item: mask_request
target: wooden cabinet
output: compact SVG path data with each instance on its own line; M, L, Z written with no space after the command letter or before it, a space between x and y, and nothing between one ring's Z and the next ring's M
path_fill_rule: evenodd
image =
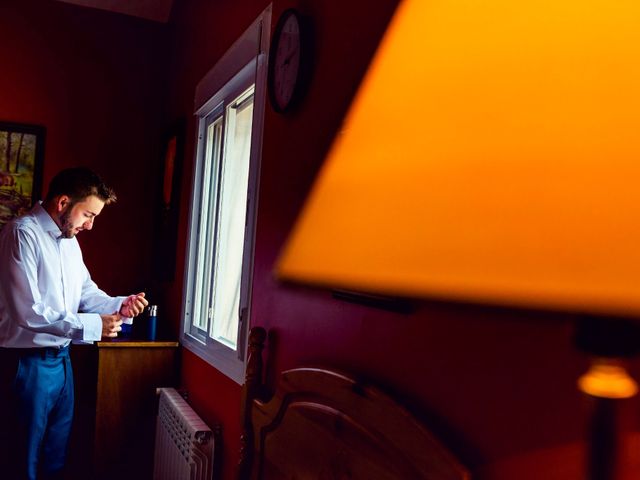
M155 422L157 403L155 391L156 387L177 386L178 342L129 341L120 339L98 342L94 345L72 346L72 357L76 386L76 416L70 446L69 471L71 479L90 478L97 479L116 478L120 480L136 479L141 480L151 479Z

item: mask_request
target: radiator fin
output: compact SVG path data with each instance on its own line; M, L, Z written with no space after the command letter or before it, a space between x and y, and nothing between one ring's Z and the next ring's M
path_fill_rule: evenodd
M160 388L158 413L156 425L156 433L154 459L154 480L211 480L212 476L214 452L214 436L212 431L174 388Z

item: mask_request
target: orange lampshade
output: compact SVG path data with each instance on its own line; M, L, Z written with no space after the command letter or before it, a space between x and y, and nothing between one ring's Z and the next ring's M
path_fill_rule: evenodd
M629 0L528 0L446 1L402 0L353 103L277 265L279 278L319 285L388 294L620 314L640 314L640 27L640 2Z

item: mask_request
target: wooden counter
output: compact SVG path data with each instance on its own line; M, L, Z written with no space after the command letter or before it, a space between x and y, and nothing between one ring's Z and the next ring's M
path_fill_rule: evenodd
M94 345L73 345L72 358L76 381L76 416L70 451L71 478L115 478L119 480L138 479L151 479L156 408L157 400L155 392L156 387L176 386L178 371L178 342L173 342L116 339L98 342ZM91 463L89 473L86 465Z

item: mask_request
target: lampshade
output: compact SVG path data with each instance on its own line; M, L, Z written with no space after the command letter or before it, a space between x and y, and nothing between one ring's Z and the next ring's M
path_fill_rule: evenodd
M485 0L402 0L352 104L276 267L281 279L367 292L623 315L640 314L640 3L629 0Z

